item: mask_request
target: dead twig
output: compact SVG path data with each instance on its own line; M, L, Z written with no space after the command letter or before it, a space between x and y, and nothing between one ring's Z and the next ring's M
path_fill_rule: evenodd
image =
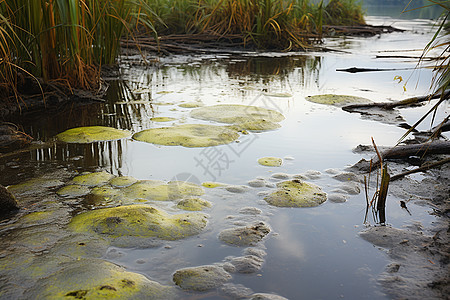
M422 166L415 169L411 170L395 175L391 177L390 181L394 181L404 177L404 176L415 173L420 172L422 172L436 167L450 162L450 158L446 158L437 162L425 164Z

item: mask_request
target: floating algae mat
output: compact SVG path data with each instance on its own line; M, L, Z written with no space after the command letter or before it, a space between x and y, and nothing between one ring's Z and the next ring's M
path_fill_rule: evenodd
M68 143L89 143L101 141L107 141L120 139L128 137L131 135L131 132L114 128L101 126L90 126L86 127L80 127L69 129L55 136L60 141Z
M220 126L197 124L186 124L169 127L155 128L145 130L134 134L133 139L140 141L161 145L176 146L178 145L186 147L205 147L228 144L238 139L239 133L234 129L224 126Z
M191 117L198 119L205 120L234 124L239 124L244 123L253 124L258 121L264 120L267 122L279 122L285 119L283 115L277 111L259 107L233 104L220 104L222 105L217 105L198 108L191 111Z
M90 186L97 186L105 184L111 180L115 176L105 171L101 171L101 172L88 173L77 176L73 178L72 182L79 185Z
M157 282L150 280L143 275L136 273L127 271L123 268L108 262L96 259L85 259L66 264L62 269L49 277L38 281L35 287L27 293L25 298L32 299L109 299L113 298L124 299L176 299L176 292L173 287L161 285Z
M154 180L143 180L139 181L132 185L122 189L122 194L125 199L132 200L136 200L140 199L151 200L163 201L179 199L185 196L200 196L204 194L204 189L200 186L196 184L188 182L178 181L172 181L166 184L162 181Z
M76 232L83 233L94 233L116 238L127 236L146 238L156 237L165 240L177 240L200 233L206 225L207 222L206 215L199 213L186 213L174 215L170 215L153 207L145 205L130 205L110 208L99 209L82 213L74 217L69 224L69 228Z
M283 161L282 160L281 158L271 157L265 157L258 159L258 163L265 166L277 167L281 166Z
M364 104L371 103L372 101L368 99L354 96L346 95L324 94L325 95L320 95L310 96L306 97L306 100L312 102L316 103L321 104L336 106L340 107L352 104Z
M116 201L117 203L128 204L150 200L163 201L181 199L185 197L200 196L204 194L204 190L202 186L186 181L171 181L167 183L163 181L155 180L138 180L130 176L120 176L116 177L108 172L102 171L103 172L86 173L73 178L69 185L64 186L57 191L57 194L63 197L72 198L86 196L97 204L102 204L102 202L107 202Z
M187 198L182 200L177 203L177 207L184 210L193 211L200 211L204 209L204 208L208 208L212 206L211 202L204 200L200 198Z
M317 206L326 201L327 197L326 193L322 191L320 187L311 183L304 182L299 180L292 180L288 181L284 181L277 184L277 190L264 198L268 203L274 206L281 207L312 207Z
M150 119L151 121L158 122L167 122L174 121L177 119L170 117L154 117Z

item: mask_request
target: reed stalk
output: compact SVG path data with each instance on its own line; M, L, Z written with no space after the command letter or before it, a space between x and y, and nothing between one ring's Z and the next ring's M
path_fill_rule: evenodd
M43 78L46 82L54 80L65 81L73 87L87 89L94 89L98 87L99 81L99 67L103 64L114 64L118 58L120 47L120 40L123 35L133 32L134 26L141 24L154 31L153 23L157 18L145 2L138 0L30 0L2 0L0 4L0 16L4 23L0 25L8 40L2 40L0 35L0 43L8 45L8 53L0 53L2 58L7 57L15 65L28 71L35 76Z

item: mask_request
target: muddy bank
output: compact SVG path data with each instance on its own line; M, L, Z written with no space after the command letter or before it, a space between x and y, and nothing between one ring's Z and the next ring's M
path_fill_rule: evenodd
M431 226L426 227L418 221L413 221L411 225L395 228L389 225L389 216L386 226L370 226L360 232L360 236L387 254L392 261L385 268L384 272L379 276L378 281L387 295L394 299L446 299L450 293L450 276L449 272L450 252L449 234L450 230L449 222L450 212L450 164L445 164L421 174L423 179L415 179L414 175L404 177L398 180L391 181L389 187L389 194L402 199L404 203L398 203L407 211L409 203L415 203L426 209L431 207L432 213L436 218ZM404 161L386 161L391 174L397 174L412 166ZM423 160L430 162L443 159L450 156L442 155L429 157ZM358 172L358 164L349 169Z

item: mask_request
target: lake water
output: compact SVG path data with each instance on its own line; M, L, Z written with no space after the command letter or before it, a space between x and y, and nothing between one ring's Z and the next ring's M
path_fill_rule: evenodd
M427 68L416 69L417 59L394 56L418 57L434 33L429 20L401 20L384 17L367 17L368 23L390 25L408 31L365 38L353 37L330 39L323 45L341 52L273 53L242 53L215 55L197 55L162 57L146 67L139 57L124 57L121 62L121 80L111 80L106 102L66 108L52 114L30 115L14 121L23 125L26 132L39 140L51 142L55 135L67 129L79 126L102 125L138 132L144 129L191 123L212 124L189 117L192 109L178 106L188 102L200 102L206 106L221 104L239 104L259 106L279 111L286 117L278 130L242 135L235 143L207 148L189 148L178 146L159 146L129 139L83 145L61 144L23 154L19 160L1 161L0 183L6 185L19 183L57 167L79 172L105 170L115 175L130 176L143 180L184 180L200 184L211 181L246 187L244 193L232 193L223 188L206 189L203 198L213 203L213 207L205 211L210 217L205 232L190 238L166 242L160 247L146 249L109 247L103 258L166 285L172 285L172 274L180 268L225 262L229 256L242 256L245 249L224 244L216 238L223 229L262 220L271 226L272 232L255 247L265 251L264 266L253 274L234 273L231 283L258 293L272 293L291 299L387 299L375 280L389 262L386 252L359 238L358 232L364 229L365 194L348 195L345 203L326 202L314 208L279 208L270 206L263 200L265 192L274 190L268 187L252 188L246 184L256 178L263 178L269 183L277 183L276 173L310 175L309 181L320 186L328 194L338 187L340 182L332 178L332 172L339 171L368 156L354 153L352 149L361 144L370 144L372 136L378 145L393 146L404 133L404 129L345 112L339 108L308 102L305 97L320 94L340 94L364 97L378 102L428 94L433 73ZM410 204L411 216L401 209L396 198L390 197L387 204L388 223L398 227L420 220L425 226L433 221L426 208ZM430 103L418 108L400 110L405 122L411 125L434 104ZM214 290L212 292L183 294L185 299L225 299L232 298ZM384 72L347 73L336 70L350 67L398 69ZM266 156L283 158L282 167L260 166L256 160ZM238 213L244 207L256 207L262 211L258 216ZM164 203L151 203L172 213L178 212L171 201ZM161 123L152 121L152 117L173 117L175 121ZM0 225L3 234L16 225L4 223ZM438 112L439 117L448 113L445 107ZM429 129L429 122L424 122L419 129ZM399 75L404 81L394 80ZM77 211L91 208L84 206Z

